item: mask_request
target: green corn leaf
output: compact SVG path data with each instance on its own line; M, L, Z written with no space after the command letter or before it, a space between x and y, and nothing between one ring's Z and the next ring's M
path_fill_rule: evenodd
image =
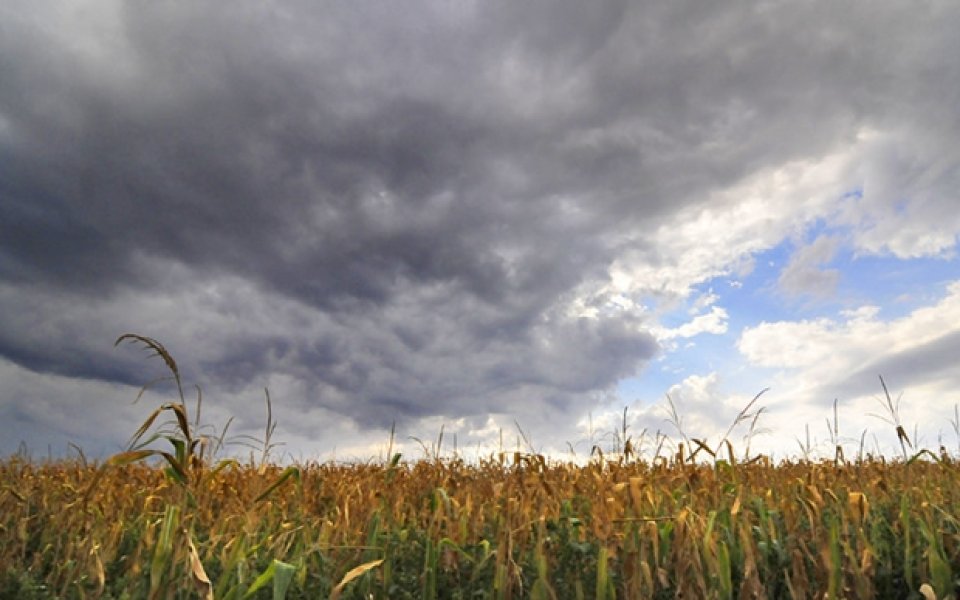
M267 498L272 492L285 483L288 479L292 478L299 484L301 480L301 476L300 469L296 467L289 467L282 472L282 473L275 482L274 482L253 501L259 502Z
M160 535L155 546L150 568L150 599L157 598L162 592L166 573L172 558L173 536L179 523L180 507L176 505L169 505L166 509Z
M296 566L275 559L254 581L242 597L245 600L251 598L258 591L272 581L273 583L273 600L283 600L286 594L296 570Z

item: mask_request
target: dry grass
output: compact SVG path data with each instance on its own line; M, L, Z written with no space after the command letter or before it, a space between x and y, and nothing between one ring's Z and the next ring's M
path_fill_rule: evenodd
M501 598L912 598L955 596L960 564L960 485L957 462L946 453L923 451L892 462L882 458L772 463L763 456L738 461L726 435L714 448L692 436L693 455L679 442L673 455L650 462L637 459L625 424L617 439L621 452L613 459L595 455L587 465L558 462L533 453L501 453L472 462L440 456L440 437L425 460L406 462L396 453L385 464L303 464L284 469L267 461L273 425L269 415L259 461L215 461L198 422L187 415L175 362L157 341L138 336L123 336L155 351L175 374L181 398L154 411L133 438L130 448L101 465L89 465L83 459L36 463L14 455L0 466L0 597L43 598ZM755 398L736 419L756 426ZM150 435L159 414L174 417L161 435ZM169 445L169 450L143 446L146 441ZM890 419L901 430L898 414Z

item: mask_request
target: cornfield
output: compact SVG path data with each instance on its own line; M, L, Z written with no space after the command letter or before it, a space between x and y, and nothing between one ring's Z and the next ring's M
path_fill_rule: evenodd
M526 452L498 453L472 461L437 456L408 462L397 453L383 461L353 464L309 463L285 467L265 461L213 460L209 439L197 435L182 400L159 407L136 433L130 449L98 464L78 458L36 462L17 455L0 462L0 598L375 598L538 598L956 598L960 568L960 490L957 461L945 452L921 451L906 459L798 460L773 464L763 456L738 461L732 451L703 459L680 442L669 456L644 461L627 450L614 457L593 456L587 464L564 463ZM137 336L124 336L155 349L180 382L175 362L157 341ZM172 428L147 436L163 412L172 413ZM272 429L268 420L264 459Z

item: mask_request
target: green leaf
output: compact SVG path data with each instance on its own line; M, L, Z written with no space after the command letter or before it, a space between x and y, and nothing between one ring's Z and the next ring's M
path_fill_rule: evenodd
M294 565L280 561L274 560L274 564L276 568L274 579L273 594L273 600L283 600L285 597L296 570Z
M230 467L235 469L240 467L239 462L235 459L224 459L218 462L214 469L210 473L211 476L217 474L221 471L225 469L226 467Z
M166 452L156 451L153 453L160 455L169 463L170 467L168 474L175 480L184 485L188 485L189 478L183 465L172 455Z
M186 445L184 441L180 439L170 436L165 437L175 448L175 456L178 463L182 465L186 465Z
M243 600L250 598L260 589L267 585L273 578L276 570L275 562L273 562L257 577L242 597Z
M179 522L180 510L179 506L171 505L166 508L161 531L156 544L151 562L150 573L150 598L156 598L160 593L172 557L173 535Z
M253 501L258 502L263 500L268 496L276 489L287 481L288 479L292 478L299 484L301 480L301 474L299 468L295 467L289 467L284 470L278 479L272 484Z

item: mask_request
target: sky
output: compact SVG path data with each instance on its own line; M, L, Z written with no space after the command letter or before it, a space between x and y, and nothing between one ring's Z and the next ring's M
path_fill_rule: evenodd
M390 441L409 458L427 454L442 435L441 453L475 457L516 449L583 461L595 446L614 453L625 432L644 453L694 437L714 447L726 436L739 454L832 456L836 437L847 451L899 455L896 422L920 448L960 450L955 411L960 399L960 195L960 5L953 1L789 2L425 0L421 2L166 2L8 0L0 15L0 455L103 457L123 449L151 410L178 397L168 381L157 383L136 402L141 386L170 373L139 344L113 344L125 332L156 338L178 362L191 414L200 388L206 435L227 432L225 453L249 453L242 436L263 436L268 388L276 421L276 461L382 459ZM899 408L896 421L887 409L880 375Z

